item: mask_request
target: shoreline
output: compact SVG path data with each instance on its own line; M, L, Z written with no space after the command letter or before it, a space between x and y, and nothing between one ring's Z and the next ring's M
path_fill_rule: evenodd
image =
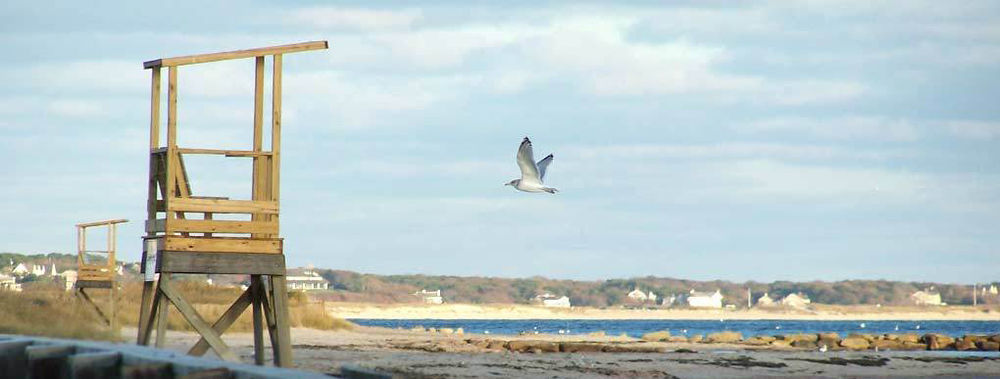
M325 306L328 313L334 316L347 319L404 320L438 319L443 320L716 320L720 319L737 320L791 320L814 321L925 321L929 320L952 321L1000 321L1000 311L993 309L973 309L966 307L916 309L909 307L890 308L858 307L805 310L736 310L714 309L709 310L689 309L602 309L585 307L553 308L515 304L445 304L439 305L417 304L380 304L327 302Z

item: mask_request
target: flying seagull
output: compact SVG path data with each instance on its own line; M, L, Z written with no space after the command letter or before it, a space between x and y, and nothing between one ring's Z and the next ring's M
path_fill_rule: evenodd
M546 192L554 194L558 190L555 188L547 187L542 184L548 167L554 156L550 154L536 164L533 157L533 151L531 141L526 136L521 143L516 156L516 160L521 172L521 178L512 180L504 185L511 185L518 190L526 192Z

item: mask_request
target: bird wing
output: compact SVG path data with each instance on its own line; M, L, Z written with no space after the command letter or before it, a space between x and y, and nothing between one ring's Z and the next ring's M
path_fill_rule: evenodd
M533 157L533 153L531 141L526 137L525 137L519 147L516 159L522 175L521 182L532 182L541 183L538 170L535 164Z
M537 167L539 172L539 176L540 180L544 181L547 169L547 168L553 159L553 155L550 154L538 162L537 163Z

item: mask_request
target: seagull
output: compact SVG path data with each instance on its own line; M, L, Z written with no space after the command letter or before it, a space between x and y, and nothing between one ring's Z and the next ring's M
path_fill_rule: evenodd
M543 159L535 163L533 156L532 144L528 137L525 137L520 145L516 156L516 160L521 172L521 179L514 179L504 185L511 185L516 189L525 192L547 192L553 194L558 190L555 188L547 187L542 184L545 176L548 165L552 162L553 156L551 153Z
M820 352L824 352L828 351L828 348L826 344L824 344L820 346L819 350Z

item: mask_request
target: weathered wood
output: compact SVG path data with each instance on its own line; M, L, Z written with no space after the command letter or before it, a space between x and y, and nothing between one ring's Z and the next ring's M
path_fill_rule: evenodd
M86 288L92 288L109 289L113 288L114 281L110 280L79 280L75 283L75 287L79 289Z
M159 313L159 306L160 308L162 294L154 287L152 291L154 295L151 300L150 310L146 319L140 319L140 327L143 331L138 341L140 345L148 346L151 338L153 329Z
M184 252L173 252L165 251L160 253L158 264L158 271L180 273L231 274L263 274L267 275L276 274L285 275L285 262L284 255L278 254L212 253Z
M167 205L167 210L173 212L202 212L225 213L265 213L274 214L278 213L278 203L273 201L235 200L213 199L183 198L174 198L169 201Z
M269 221L244 221L222 220L211 220L206 217L206 220L188 219L178 219L171 221L167 229L166 219L159 219L147 221L146 231L150 233L177 233L181 232L200 233L232 233L239 234L262 233L273 234L277 233L277 224Z
M85 353L72 355L67 358L69 378L78 379L95 379L116 378L120 376L120 365L122 358L121 353L115 352L96 352L94 353Z
M227 149L212 149L190 148L178 148L177 152L181 154L210 155L223 155L229 157L245 157L268 156L272 153L269 152Z
M84 288L77 288L77 295L81 297L84 302L89 304L99 317L106 323L110 326L112 322L104 313L100 308L90 297L84 290Z
M266 326L264 326L261 305L262 288L261 275L250 275L251 282L247 292L250 296L252 311L252 320L254 340L254 354L255 364L262 366L265 362L263 331Z
M284 275L273 275L271 278L273 295L277 342L274 346L274 357L275 365L281 367L292 367L292 355L290 337L290 328L288 320L287 293L287 287Z
M229 348L215 331L181 295L180 293L174 290L169 280L164 280L161 275L160 290L178 310L188 323L205 339L216 354L221 358L227 361L234 362L239 362L238 358Z
M22 378L27 377L27 357L26 348L34 343L30 340L16 339L12 340L0 341L0 373L7 375L11 378Z
M221 336L232 325L251 303L251 295L252 287L245 290L219 319L212 325L212 329ZM188 355L201 356L208 350L209 345L205 337L201 337L197 343L188 351Z
M76 224L76 227L80 228L84 228L98 226L112 225L115 224L128 222L128 219L115 219L111 220L107 220L91 222Z
M273 292L270 290L271 286L269 276L266 281L262 276L261 283L261 290L259 294L261 302L262 313L264 314L271 345L274 348L278 343L277 327L275 321L272 297Z
M282 241L279 239L252 239L244 238L212 237L210 238L204 237L165 236L162 251L177 252L197 252L230 253L269 254L281 254L282 250Z
M278 54L273 57L272 92L272 121L271 150L273 155L271 157L271 167L268 173L271 186L269 194L271 200L278 204L280 189L280 158L282 111L282 55ZM276 221L278 217L276 213L270 219Z
M121 379L172 379L175 378L171 369L171 364L167 363L145 363L147 364L126 365L121 368Z
M184 375L178 376L178 379L230 379L234 376L228 369L224 368L213 368L209 369L200 370L188 373Z
M169 305L168 300L161 290L163 283L169 281L170 273L162 273L158 287L158 293L161 295L157 297L158 305L156 309L156 338L155 347L162 348L165 346L166 340L167 328L169 320Z
M151 95L150 118L150 150L155 149L159 147L160 121L160 116L161 68L155 68L151 70Z
M151 315L151 305L154 289L154 282L150 281L143 281L143 289L139 306L140 310L139 321L137 333L137 344L146 346L148 337L143 338L148 335L147 330L149 326L147 322L145 322ZM145 268L145 254L143 254L142 268Z
M68 369L67 358L76 352L75 346L55 345L34 345L26 347L28 378L60 378L68 376Z
M144 62L143 67L147 69L158 67L169 67L218 61L245 58L278 54L291 53L322 49L327 49L329 44L325 41L312 41L308 42L259 48L204 54L193 55L158 59Z

